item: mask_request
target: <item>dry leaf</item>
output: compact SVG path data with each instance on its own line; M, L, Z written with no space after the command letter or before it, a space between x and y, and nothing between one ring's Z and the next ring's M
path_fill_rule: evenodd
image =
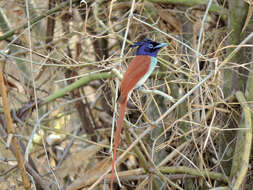
M171 31L177 33L181 33L182 31L182 26L181 24L176 17L177 16L175 16L168 11L162 10L158 10L158 9L157 7L157 12L159 16L160 16L162 20L166 22L167 25Z

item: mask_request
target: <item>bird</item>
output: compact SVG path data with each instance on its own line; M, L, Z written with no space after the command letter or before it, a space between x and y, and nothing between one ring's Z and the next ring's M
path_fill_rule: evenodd
M120 104L119 115L117 122L116 130L114 138L113 156L112 161L112 168L110 185L110 189L113 190L113 184L115 165L116 155L116 151L119 145L120 141L120 135L127 106L127 100L134 88L139 88L148 78L151 74L155 68L157 64L157 55L159 50L164 47L168 45L167 43L159 43L151 40L151 39L146 38L141 41L135 43L129 47L134 48L138 46L135 57L131 61L126 71L123 76L120 86L119 91L119 95L117 100Z

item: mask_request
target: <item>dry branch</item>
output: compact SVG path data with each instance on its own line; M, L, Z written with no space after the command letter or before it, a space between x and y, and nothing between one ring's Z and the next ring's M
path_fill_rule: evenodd
M2 68L2 64L0 67L0 87L4 112L7 125L8 136L11 138L11 141L14 147L15 155L18 163L18 167L20 171L25 189L27 190L31 190L31 187L29 178L27 174L25 166L21 149L20 149L18 141L16 135L12 120L9 108L7 95L6 88L4 82Z

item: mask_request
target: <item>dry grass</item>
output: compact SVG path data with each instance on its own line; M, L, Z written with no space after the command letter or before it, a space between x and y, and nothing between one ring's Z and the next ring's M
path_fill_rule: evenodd
M1 43L1 64L8 94L8 104L12 111L12 118L17 139L23 143L18 146L24 156L24 160L32 183L39 189L57 189L64 188L71 190L83 188L92 189L108 189L111 166L110 142L111 138L111 127L116 122L117 114L115 102L121 76L134 54L134 50L129 47L134 42L147 37L157 41L170 43L158 54L159 66L145 84L146 90L135 90L130 99L119 151L117 173L123 187L118 187L119 181L115 178L115 189L186 189L237 188L249 189L252 185L250 150L252 125L250 104L251 100L251 58L247 53L250 47L247 27L240 23L245 29L243 39L236 44L230 42L234 32L227 29L228 8L226 4L208 7L191 4L174 4L154 3L150 1L85 1L80 4L73 0L73 7L69 9L69 2L64 5L51 0L49 9L46 2L34 1L30 2L30 9L14 0L1 3L1 14L7 17L0 22L10 21L9 30L16 33L6 38L4 32L0 35ZM0 158L4 160L0 171L5 180L0 189L23 189L20 171L17 168L17 162L10 148L6 150L7 136L4 118L4 108L0 105L1 149ZM244 51L243 57L236 61L236 57ZM34 22L25 26L28 17ZM226 72L230 72L237 80L231 79ZM227 80L232 81L227 88ZM56 8L56 12L48 11ZM10 7L14 13L9 13ZM40 14L43 18L37 19Z

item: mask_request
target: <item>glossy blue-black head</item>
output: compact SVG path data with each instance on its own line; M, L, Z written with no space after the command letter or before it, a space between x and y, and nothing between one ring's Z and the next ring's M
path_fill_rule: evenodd
M159 50L163 47L167 46L169 44L165 43L161 43L155 42L147 38L146 38L142 41L136 42L135 44L131 46L131 48L138 47L136 54L137 55L148 55L154 57L156 57Z

